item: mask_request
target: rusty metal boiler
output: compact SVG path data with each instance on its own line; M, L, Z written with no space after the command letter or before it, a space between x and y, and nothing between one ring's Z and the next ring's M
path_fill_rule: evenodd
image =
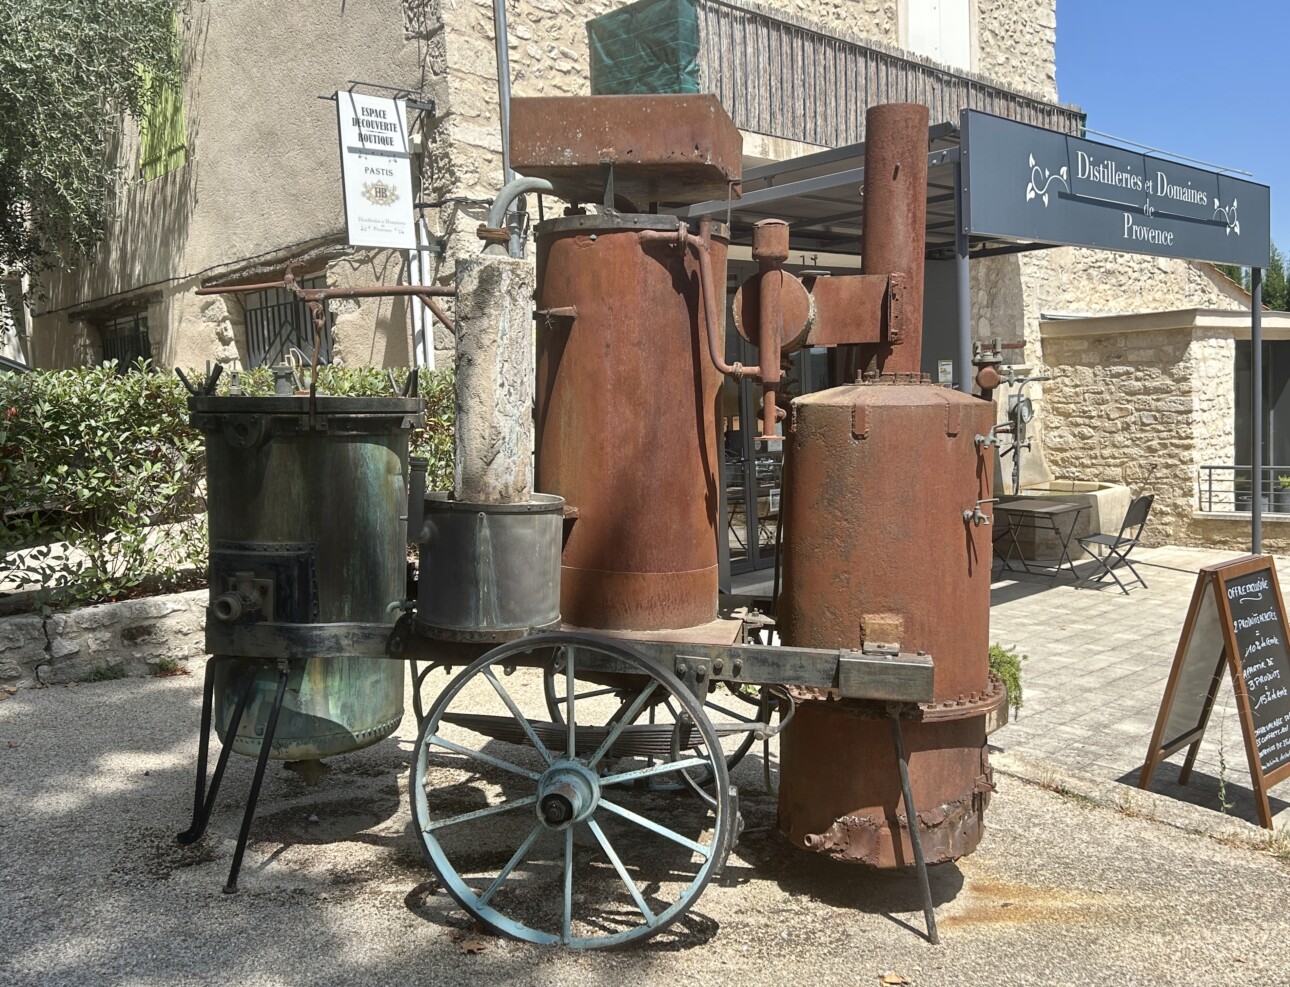
M697 626L715 620L718 594L717 523L720 497L716 402L721 378L706 352L707 318L702 288L705 272L724 297L727 243L719 228L711 235L707 265L675 216L618 213L553 219L537 226L537 304L536 487L563 497L577 515L569 524L562 560L561 609L566 623L589 628L648 631Z
M948 862L971 852L979 842L992 782L986 747L985 716L1005 698L988 671L989 594L991 554L989 511L993 470L988 453L975 442L995 421L992 403L926 382L916 371L921 358L921 307L907 306L899 344L858 347L871 369L867 380L795 399L787 426L782 590L777 615L782 642L788 646L862 649L888 645L932 655L935 667L934 700L902 714L922 847L928 863ZM795 845L845 860L891 869L914 862L889 726L872 704L816 698L803 700L782 736L778 827ZM865 178L866 274L879 256L897 255L913 297L921 301L927 110L892 106L871 109ZM900 250L868 240L884 234L919 238ZM921 125L908 127L914 109L921 110ZM923 180L909 183L921 163Z
M971 852L978 843L992 779L986 753L985 714L1000 698L988 685L988 638L991 530L963 518L990 495L992 473L973 439L989 430L994 413L989 403L932 384L883 381L831 389L795 400L790 431L791 463L784 503L784 585L777 612L783 642L800 647L858 648L889 643L931 654L935 663L935 699L904 725L923 847L929 863L951 860ZM887 868L912 862L907 832L897 847L892 830L906 827L888 724L858 703L803 701L782 737L779 826L795 844L840 858Z

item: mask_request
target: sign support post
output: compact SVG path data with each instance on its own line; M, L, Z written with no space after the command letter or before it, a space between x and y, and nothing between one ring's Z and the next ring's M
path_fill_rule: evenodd
M1252 471L1251 526L1252 553L1259 554L1262 550L1262 516L1263 388L1264 384L1262 352L1261 293L1262 269L1256 266L1251 268L1251 343L1252 353L1251 376L1252 413L1251 424L1251 467ZM1269 496L1273 495L1270 487Z

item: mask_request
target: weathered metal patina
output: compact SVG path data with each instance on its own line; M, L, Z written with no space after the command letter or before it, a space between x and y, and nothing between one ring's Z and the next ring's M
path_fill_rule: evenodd
M388 607L405 596L407 437L420 415L421 401L407 398L197 396L190 400L193 421L206 435L211 563L209 624L236 627L268 620L281 623L394 622ZM391 734L402 717L404 670L400 662L374 662L358 656L292 658L283 708L270 751L271 757L293 761L321 758L365 747ZM279 675L274 663L221 661L215 664L215 726L223 740L239 753L256 757ZM224 736L246 674L256 674L250 701L234 738Z

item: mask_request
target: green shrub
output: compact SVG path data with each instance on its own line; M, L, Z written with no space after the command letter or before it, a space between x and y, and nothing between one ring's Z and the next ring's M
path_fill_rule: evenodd
M442 490L451 486L453 473L455 402L454 379L452 368L419 373L418 393L426 402L426 424L415 430L410 441L411 454L428 458L427 490ZM323 365L318 368L317 393L338 396L374 397L392 395L391 375L400 394L407 382L408 368L381 369L370 367L344 367L336 365ZM270 395L275 391L271 368L265 367L239 373L239 388L243 394L254 396ZM304 367L298 371L297 380L302 388L308 387L310 368ZM217 389L218 393L227 395L232 377L225 373Z
M116 680L125 678L127 673L124 667L120 665L103 665L95 668L90 672L85 681L93 683Z
M1023 705L1023 697L1021 681L1021 662L1028 660L1028 655L1020 654L1014 649L1006 649L997 643L989 647L989 667L1003 682L1007 690L1009 703L1015 716Z
M187 424L186 392L173 376L145 371L120 374L110 365L93 368L0 375L0 501L5 517L0 529L0 555L22 589L38 589L37 604L42 608L111 599L136 589L146 581L166 586L205 561L204 505L201 496L204 456L201 435Z
M187 392L173 374L144 371L120 374L107 367L0 375L0 560L22 589L37 589L36 604L39 609L99 602L146 591L167 592L189 584L206 566L203 437L188 424ZM455 408L452 372L421 373L420 393L427 403L427 422L411 438L412 452L429 458L427 487L440 490L451 483ZM401 390L409 371L320 366L318 393L351 396L390 396L390 373ZM240 374L242 392L253 395L273 393L272 373L266 368ZM228 393L229 374L224 374L219 392Z

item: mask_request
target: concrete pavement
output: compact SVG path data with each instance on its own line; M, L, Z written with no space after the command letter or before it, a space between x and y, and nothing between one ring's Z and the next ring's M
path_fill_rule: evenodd
M619 954L580 954L491 939L474 955L461 950L468 924L423 862L408 811L408 766L415 729L410 710L394 738L336 761L317 788L273 764L267 778L238 896L221 895L252 764L235 756L206 838L184 849L172 837L189 823L202 668L183 678L117 681L21 691L0 707L0 985L357 984L723 984L876 984L888 970L916 985L1212 984L1218 979L1290 985L1284 959L1290 839L1270 840L1256 826L1230 687L1224 691L1189 790L1172 785L1178 759L1161 769L1154 794L1131 788L1148 741L1197 567L1222 556L1177 549L1142 552L1149 588L1128 596L1026 576L995 583L991 638L1027 653L1023 714L992 737L998 784L979 851L931 873L943 943L935 948L922 939L920 905L913 880L822 861L786 846L774 833L775 799L761 790L761 761L751 755L735 774L748 827L720 885L712 885L679 925L642 948ZM1232 805L1226 814L1215 811L1221 782ZM1283 822L1290 791L1272 792Z
M1132 586L1127 597L1108 581L1099 588L1077 589L1070 578L1006 573L992 587L991 640L1029 655L1022 672L1025 705L1017 718L990 738L1003 751L1083 775L1099 785L1114 782L1135 787L1150 740L1199 567L1235 557L1241 553L1179 548L1138 549L1131 555L1149 586ZM1188 787L1177 785L1183 751L1156 770L1151 789L1181 803L1199 805L1234 818L1257 823L1243 738L1229 678L1225 678ZM1269 793L1277 827L1290 826L1290 783L1284 782ZM1278 560L1278 572L1289 571L1290 560Z

